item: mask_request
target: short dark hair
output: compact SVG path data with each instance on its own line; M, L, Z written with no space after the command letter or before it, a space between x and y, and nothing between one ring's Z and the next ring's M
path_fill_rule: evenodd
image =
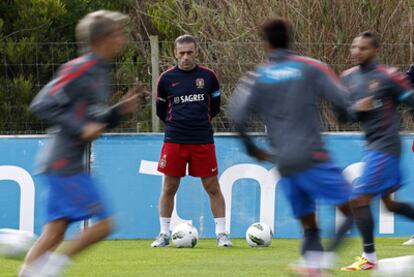
M263 23L260 28L260 35L263 40L269 43L272 48L289 48L290 44L291 34L291 28L290 24L286 19L280 18L270 18Z
M378 33L374 31L365 31L361 33L360 33L358 37L365 38L367 38L371 40L371 43L374 48L380 48L381 45L380 38Z
M188 34L184 34L176 38L174 46L177 47L177 44L192 43L194 44L196 48L198 48L198 44L196 40L193 36Z

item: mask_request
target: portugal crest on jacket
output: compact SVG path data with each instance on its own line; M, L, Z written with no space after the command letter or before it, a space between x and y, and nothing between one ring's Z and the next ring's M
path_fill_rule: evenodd
M196 86L199 90L200 89L204 88L205 83L203 78L198 78L195 80Z

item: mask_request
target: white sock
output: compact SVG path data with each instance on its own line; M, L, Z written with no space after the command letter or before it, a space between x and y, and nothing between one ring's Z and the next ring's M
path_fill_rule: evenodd
M367 253L363 252L362 257L363 257L368 261L372 263L376 263L375 264L377 263L377 259L376 252L371 253Z
M160 217L160 233L166 234L169 235L170 233L170 226L171 218L164 217Z
M323 251L306 251L303 256L306 266L310 268L322 268L323 263L324 253Z
M52 253L49 258L45 265L42 269L41 272L41 276L45 275L46 276L60 276L61 272L69 265L73 262L71 260L68 256L58 253Z
M215 226L215 230L216 236L221 233L226 233L225 224L226 222L225 217L221 217L223 218L214 218Z
M29 264L24 263L21 267L19 271L19 276L29 276L32 274L38 273L46 263L48 260L52 252L48 251L42 255L31 263Z
M324 252L322 261L321 266L322 268L327 269L332 269L334 267L336 260L336 254L334 252L330 252L326 251L327 252Z

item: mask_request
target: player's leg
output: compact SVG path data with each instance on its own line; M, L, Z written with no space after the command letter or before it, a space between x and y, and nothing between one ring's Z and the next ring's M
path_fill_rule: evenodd
M213 214L214 218L224 218L225 216L225 201L222 193L220 187L217 177L218 176L210 176L212 177L201 178L201 180L205 190L208 194L210 201L211 210Z
M302 226L304 235L302 243L301 248L302 259L298 262L294 264L289 265L289 271L299 276L325 276L324 273L323 261L324 259L324 250L320 238L320 234L316 218L315 212L306 215L299 218Z
M170 218L172 214L174 207L174 200L180 184L180 177L176 177L165 175L164 176L164 180L161 194L160 199L160 217L163 218ZM167 231L169 230L164 230Z
M335 234L333 239L329 244L327 248L328 253L336 250L342 240L352 225L353 221L351 209L348 202L351 195L352 189L350 185L346 181L342 175L340 170L331 160L317 165L297 176L296 178L301 187L301 189L307 193L312 200L318 200L323 204L336 205L345 217L345 219Z
M112 232L113 228L113 219L109 217L99 221L91 226L85 229L76 236L65 248L61 253L69 257L72 257L88 247L104 239Z
M226 247L233 246L227 234L225 227L226 223L225 216L225 201L222 193L220 187L217 176L211 176L209 177L201 178L204 188L208 194L210 201L211 210L213 214L215 223L215 231L217 238L217 245L220 247Z
M327 247L327 252L336 252L342 241L345 237L347 233L352 227L354 223L354 219L353 217L351 208L348 202L339 206L338 207L338 208L343 215L344 216L344 220L341 224L337 230L335 235L331 241L329 243Z
M388 210L404 216L410 219L414 220L414 207L411 205L407 203L396 201L392 199L391 194L396 191L394 190L388 192L382 196L382 200Z
M354 186L351 198L351 204L356 225L362 237L363 243L363 251L362 256L355 263L342 269L346 270L369 270L374 268L377 262L374 240L374 221L370 205L372 197L377 195L381 195L385 192L393 188L400 182L399 165L399 161L398 157L378 151L369 150L363 159L365 166L361 177L356 182Z
M316 221L316 217L315 213L311 213L300 218L300 220L302 227L304 231L304 236L301 248L301 252L303 256L304 254L308 252L319 251L317 252L323 251L323 247L321 243L319 229Z
M165 175L159 204L160 206L160 232L156 239L155 239L151 245L151 247L164 247L169 245L170 235L170 227L171 217L174 207L174 201L176 193L179 187L180 182L180 178L171 176Z
M334 265L335 259L335 252L348 231L351 227L353 223L352 213L348 202L352 191L351 186L347 183L342 175L340 170L333 162L327 161L327 162L319 164L293 177L298 190L302 196L295 201L303 201L302 199L306 200L308 208L301 208L307 211L311 214L310 208L314 207L314 202L318 200L322 204L336 205L346 218L339 227L333 238L329 243L324 253L320 263L320 268L330 268ZM319 242L317 230L309 229L309 238ZM316 258L322 254L316 252ZM322 251L320 247L316 247L316 249L320 248L318 251ZM314 224L316 227L316 220ZM316 250L309 250L314 252ZM311 223L315 220L309 222Z
M43 228L42 233L40 237L29 251L24 259L24 263L20 271L19 276L31 276L32 273L40 272L41 268L45 265L49 257L51 252L55 250L60 244L63 241L65 232L68 226L68 222L65 218L51 222L47 223Z
M65 232L68 226L68 223L66 219L61 219L46 224L43 229L42 233L40 237L26 255L25 260L25 264L30 264L41 256L48 251L54 250L59 244L63 241Z
M217 246L222 247L226 247L233 246L225 229L226 222L225 213L225 201L217 178L218 172L218 168L214 144L199 144L197 145L187 145L190 154L189 167L189 175L196 177L200 177L203 185L210 199L210 204L215 223L215 230L217 238Z
M152 242L151 247L164 247L169 245L171 216L174 208L174 202L175 196L179 187L181 177L186 175L186 167L189 156L187 148L183 145L172 143L164 143L163 147L162 147L160 159L158 165L158 171L164 173L163 186L160 197L160 232L156 239Z
M363 195L351 201L351 204L354 217L355 223L359 231L362 238L363 244L363 252L361 256L357 258L355 262L349 266L343 267L342 270L349 271L369 270L374 268L377 262L374 239L374 221L370 205L372 196L367 194L368 195Z
M413 206L407 203L396 201L392 198L392 194L401 188L401 182L400 163L398 158L389 155L385 157L387 162L385 173L387 173L386 178L384 178L381 191L382 193L382 200L388 210L404 216L410 219L414 219L414 210Z
M386 180L384 182L384 186L382 190L383 191L382 196L382 200L388 210L404 216L410 219L414 219L414 210L413 206L407 203L396 201L392 198L392 194L401 188L401 176L399 159L391 156L386 160L388 161L387 166L387 172L388 172Z
M27 254L23 265L20 271L20 276L31 276L29 272L38 272L45 264L49 258L52 251L60 244L64 237L64 234L68 226L69 222L67 218L67 210L70 205L68 202L68 195L65 191L65 178L53 175L44 175L45 185L47 185L46 216L46 223L43 228L42 235L32 248Z
M20 275L21 277L42 276L60 276L64 268L71 264L71 258L88 247L106 238L112 231L112 222L111 218L106 218L101 220L92 226L79 233L68 245L65 245L64 249L58 253L52 252L47 253L47 256L44 255L38 258L39 262L34 261L36 268L32 276L31 267L27 273L22 273L23 269ZM60 240L60 243L63 239L63 234ZM59 241L57 237L56 242Z
M390 158L391 162L387 167L390 173L387 179L387 183L390 185L385 187L385 191L382 195L382 200L388 210L404 216L410 219L414 220L414 208L411 204L393 200L392 194L400 188L401 179L399 163L399 159L394 158L394 159ZM414 236L411 236L407 241L402 244L404 245L414 245ZM398 185L390 186L394 184ZM390 187L387 191L387 187Z
M71 258L87 247L105 238L112 230L111 217L108 211L98 188L94 181L89 175L81 173L73 176L63 176L59 177L61 189L64 193L54 207L61 210L58 212L69 222L75 222L94 217L98 219L97 223L83 231L61 251L58 253L55 252L51 253L47 261L41 271L41 276L59 276L62 272L71 262Z
M289 266L289 271L290 271L301 276L321 276L322 267L323 249L320 239L319 229L316 220L315 212L316 210L316 204L314 199L303 189L299 183L303 180L295 176L281 177L281 185L284 193L291 207L294 217L300 221L303 229L303 238L300 250L302 257L298 262Z

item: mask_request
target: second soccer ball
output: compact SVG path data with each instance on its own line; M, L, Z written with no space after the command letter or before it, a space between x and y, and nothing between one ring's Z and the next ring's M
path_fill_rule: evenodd
M253 224L247 229L246 234L246 240L250 247L265 247L269 246L272 242L273 234L272 230L267 224L260 222L258 222Z

